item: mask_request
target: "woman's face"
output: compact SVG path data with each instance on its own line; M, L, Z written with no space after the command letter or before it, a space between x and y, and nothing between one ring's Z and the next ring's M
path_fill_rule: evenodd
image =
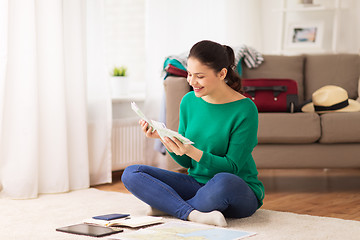
M216 95L216 91L224 81L223 81L226 75L226 68L217 73L214 70L203 64L195 58L190 57L187 62L187 67L188 75L187 79L188 83L192 86L197 97L214 96Z

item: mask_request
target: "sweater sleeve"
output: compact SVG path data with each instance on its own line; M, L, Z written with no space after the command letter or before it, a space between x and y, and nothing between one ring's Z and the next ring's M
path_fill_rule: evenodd
M191 158L186 155L180 156L177 155L173 153L168 152L173 159L180 165L185 168L190 168L192 166L191 162Z
M257 110L253 111L249 111L247 115L237 126L231 134L229 143L228 150L225 156L217 156L208 152L204 152L202 157L199 162L199 164L205 167L210 168L217 169L218 171L231 172L237 173L241 171L248 161L252 159L252 153L253 149L257 144L258 117Z

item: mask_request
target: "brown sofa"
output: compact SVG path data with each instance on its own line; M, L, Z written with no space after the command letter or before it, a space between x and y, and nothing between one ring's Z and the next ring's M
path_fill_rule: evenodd
M360 112L344 113L327 113L323 114L297 112L293 113L259 113L258 146L253 150L253 155L258 168L351 168L360 167ZM355 54L323 54L321 55L304 55L294 56L264 55L264 61L257 69L249 69L243 66L243 78L287 78L296 80L298 84L299 96L299 103L301 104L311 99L312 93L321 87L330 84L339 86L347 90L350 99L358 99L358 88L360 73L360 56ZM181 77L170 76L165 79L164 84L166 96L166 124L169 129L177 130L179 118L179 106L182 96L190 90L185 78ZM179 167L174 161L169 161L168 169L175 169Z

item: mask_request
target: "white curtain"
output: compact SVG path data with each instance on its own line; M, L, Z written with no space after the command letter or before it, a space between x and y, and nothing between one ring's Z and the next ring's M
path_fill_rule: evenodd
M87 24L86 29L87 52L86 50L87 60L87 83L88 103L87 107L88 113L88 142L90 166L90 184L95 185L108 182L111 182L112 165L111 158L111 140L112 118L112 106L110 89L109 76L106 66L104 47L104 5L103 0L86 1L87 5L86 10L86 20Z
M261 0L184 0L180 1L172 0L146 0L146 54L147 58L146 67L147 98L145 104L146 114L153 119L158 119L162 105L163 79L161 76L163 63L167 56L179 54L184 52L190 50L191 46L197 42L206 39L233 46L245 44L261 51L261 28L260 24ZM154 150L153 145L153 140L148 140L146 148L146 155L150 164L167 168L169 165L161 155Z
M88 21L96 22L102 14L101 1L71 0L0 0L0 141L0 182L2 186L2 196L19 199L34 198L40 193L54 193L90 187L90 183L97 184L111 181L110 128L111 124L110 99L103 63L100 57L96 60L87 58L102 47L101 42L95 48L93 42L89 47L89 36L99 35L93 32L100 30L86 28ZM95 85L100 86L96 95L91 91L86 91ZM89 14L89 9L98 9Z

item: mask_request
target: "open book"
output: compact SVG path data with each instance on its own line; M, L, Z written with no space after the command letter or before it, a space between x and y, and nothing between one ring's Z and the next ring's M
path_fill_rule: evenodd
M137 217L128 217L119 219L109 220L102 220L90 218L83 221L83 223L88 224L97 225L107 227L129 227L134 228L151 225L161 223L163 223L162 217L144 216L141 216Z
M152 120L151 121L146 117L135 103L136 102L131 102L131 107L136 114L142 119L146 121L153 130L154 131L156 130L161 138L162 139L164 140L164 137L168 137L171 139L174 137L184 144L192 144L194 143L190 140L186 138L177 132L174 131L167 128L166 127L164 123Z

